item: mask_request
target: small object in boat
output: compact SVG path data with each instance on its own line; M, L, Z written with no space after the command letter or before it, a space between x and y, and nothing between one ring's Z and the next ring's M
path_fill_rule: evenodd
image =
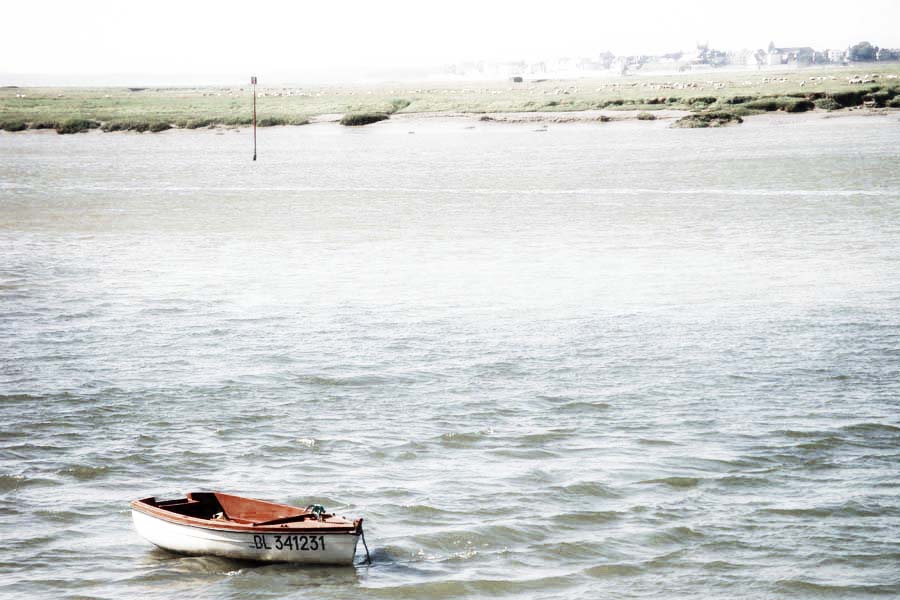
M193 492L180 499L158 500L154 497L135 500L131 504L133 522L138 533L148 541L166 550L189 555L210 555L247 560L309 564L353 565L358 541L363 537L362 518L350 520L327 512L323 506L315 504L302 508L216 492Z
M312 514L314 518L318 519L320 521L324 520L326 513L324 506L320 504L311 504L306 507L306 510Z

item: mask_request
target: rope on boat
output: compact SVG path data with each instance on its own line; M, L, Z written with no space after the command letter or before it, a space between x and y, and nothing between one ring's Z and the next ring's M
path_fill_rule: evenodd
M366 564L371 564L371 560L369 550L367 546L363 529L360 526L360 531L361 537L366 553Z

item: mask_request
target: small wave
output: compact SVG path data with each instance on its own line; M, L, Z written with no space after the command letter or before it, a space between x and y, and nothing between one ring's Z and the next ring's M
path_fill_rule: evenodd
M402 549L389 546L383 546L379 547L371 547L369 555L373 564L377 563L381 564L397 562L401 560L409 560L413 558L410 556Z
M478 379L491 379L500 376L510 376L522 374L522 366L518 363L504 360L496 361L477 365L477 371L473 376Z
M558 496L563 499L574 500L583 500L587 498L614 498L620 496L617 492L602 483L596 482L580 482L564 486L554 486L548 489L550 493Z
M76 523L84 519L84 514L79 512L74 512L66 510L59 510L39 509L34 512L35 515L43 518L49 521L66 524L72 523Z
M135 452L116 459L117 464L124 465L133 465L137 466L155 464L155 460L145 452Z
M616 511L579 511L554 515L551 520L555 524L565 526L581 527L592 524L600 524L607 523L619 520L623 517L623 513Z
M547 442L568 440L577 431L573 429L558 429L538 433L526 434L515 439L526 444L541 444Z
M885 434L900 434L900 427L885 423L869 422L863 422L865 423L860 423L841 427L841 430L849 433L860 434L868 434L872 433Z
M850 585L836 585L821 583L817 583L799 579L784 579L776 582L777 586L781 591L792 594L806 593L821 596L827 595L842 598L854 597L862 594L867 595L892 595L900 593L900 584L872 584Z
M468 530L446 530L412 536L409 541L423 547L426 551L442 553L453 553L473 546L482 547L489 544L494 547L533 542L545 537L534 524L515 526L496 524L491 524Z
M679 526L666 529L662 531L654 533L650 538L651 542L655 544L670 543L681 543L686 541L702 539L707 536L689 527L683 526Z
M287 454L295 454L299 452L305 453L308 452L319 452L322 448L322 442L313 438L295 438L291 439L286 437L281 439L272 440L272 442L261 447L262 452L271 453L276 455Z
M829 432L818 430L807 431L799 430L778 430L773 433L786 437L798 439L805 439L821 437L829 434Z
M0 475L0 492L7 492L19 489L28 480L24 475Z
M679 549L652 558L644 562L643 565L652 569L667 568L681 563L681 559L690 552L686 549ZM675 539L667 537L663 534L659 534L658 536L654 536L653 540L664 543L682 543L687 541L684 537L674 536Z
M601 542L592 542L581 540L579 541L568 541L537 545L532 546L530 550L538 555L542 555L557 561L576 560L595 557L600 553Z
M493 449L492 453L498 456L507 457L517 459L551 459L560 457L560 453L543 448L501 448L497 449Z
M900 552L886 552L878 554L859 554L853 555L843 554L839 556L829 556L817 562L816 566L822 567L843 566L848 566L864 568L870 566L877 562L882 562L892 564L900 564Z
M141 433L136 437L135 443L139 445L153 447L157 446L159 442L159 439L156 435L148 433Z
M56 444L30 443L24 443L7 446L4 450L9 456L17 459L26 460L34 456L43 455L54 455L65 451L65 446Z
M15 402L36 402L45 400L44 396L25 394L14 394L8 395L4 394L0 394L0 404L6 405Z
M702 564L702 568L713 571L724 571L737 570L743 568L741 565L737 565L729 562L720 560L716 560L711 562Z
M639 481L640 484L660 484L679 489L687 489L699 486L701 479L693 477L677 476L669 477Z
M179 314L188 312L188 308L176 307L153 307L149 308L145 308L140 311L140 314L145 315L160 315Z
M768 485L772 482L769 479L758 477L742 475L731 475L716 479L715 483L722 486L732 488L759 487Z
M372 449L371 453L374 458L379 459L401 459L405 460L417 458L419 453L425 453L428 449L427 444L413 441L409 441L398 445Z
M27 487L50 486L60 485L58 481L46 478L30 477L23 475L9 475L5 474L0 476L0 493L16 491Z
M44 549L52 546L54 542L58 542L60 535L58 531L43 528L39 530L36 529L34 534L30 535L19 536L5 541L5 550L34 550L39 548Z
M829 459L820 457L803 460L803 467L808 471L840 469L840 465Z
M795 447L805 450L822 450L835 449L845 444L849 441L837 435L828 435L817 440L799 444Z
M870 503L866 504L855 501L850 501L840 505L828 506L784 508L769 508L761 509L764 513L803 518L825 518L842 517L847 518L870 517L900 516L900 509L893 507Z
M18 431L8 431L0 432L0 442L7 442L18 439L22 438L26 438L32 435L28 431L24 430L20 430Z
M104 466L74 465L58 470L57 474L66 476L70 476L80 481L90 481L107 476L111 470L109 466Z
M344 501L335 497L325 496L294 496L288 498L285 503L291 506L303 507L312 504L320 504L328 509L329 512L334 512L338 514L343 514L343 510L349 512L354 510L354 506L346 504Z
M14 301L26 301L30 299L30 294L19 291L12 291L0 293L0 299L9 302L11 306ZM10 319L31 316L29 313L22 311L14 311L16 312L6 313L4 316Z
M657 446L675 446L679 443L668 440L660 439L642 438L638 438L637 443L642 445Z
M573 401L572 397L566 396L549 395L543 394L539 394L535 397L540 400L554 402L562 402L564 403Z
M167 570L184 573L195 573L200 572L227 576L246 568L264 568L270 565L242 560L211 556L188 556L171 552L160 548L154 548L146 553L145 558L151 561L165 564ZM155 573L146 573L141 576L146 581L155 581L157 578Z
M298 382L316 386L327 387L362 387L404 383L415 383L410 378L401 376L375 375L360 375L334 376L315 375L311 376L302 376L295 378Z
M832 512L830 510L819 508L767 508L765 509L760 509L765 513L778 515L796 517L812 517L819 518L831 516Z
M621 564L609 564L605 565L599 565L583 570L582 573L587 576L597 578L628 576L638 575L642 573L644 569L637 565Z
M451 515L454 514L449 511L428 505L420 504L414 504L397 507L399 511L403 512L406 516L418 518L429 518L431 519L439 517Z
M54 317L54 321L66 322L92 318L99 316L101 313L94 311L83 311L83 312L60 314Z
M464 550L457 552L451 553L445 560L452 562L460 562L470 560L478 556L480 552L476 549L471 547Z
M445 446L459 448L472 446L486 439L489 434L481 430L476 432L451 432L440 435L440 443Z
M603 402L577 401L572 401L558 406L557 410L576 412L583 412L604 411L610 408L610 404Z
M378 595L389 598L427 598L435 600L452 599L467 597L493 597L517 595L531 595L539 591L547 592L551 591L556 594L577 584L575 577L556 575L529 579L511 579L507 578L497 579L449 580L417 582L388 587L378 587Z

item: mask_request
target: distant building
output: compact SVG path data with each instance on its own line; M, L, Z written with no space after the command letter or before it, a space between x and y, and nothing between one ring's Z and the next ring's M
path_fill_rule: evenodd
M728 56L725 52L709 48L708 44L697 44L695 52L689 55L685 55L685 58L690 65L697 65L721 66L728 63Z
M576 58L571 57L526 61L491 62L482 60L462 62L445 67L445 73L463 77L509 79L542 79L546 77L596 77L600 72L624 75L645 69L649 71L704 71L727 65L755 69L760 69L767 65L781 67L801 67L816 64L848 64L853 61L900 61L900 48L880 48L864 42L842 49L829 49L818 51L810 47L777 47L771 42L767 48L726 52L710 48L708 43L697 43L693 50L651 56L647 55L617 56L608 51L592 56ZM861 46L866 51L864 58L860 50Z
M772 65L784 65L803 66L811 64L815 62L815 50L810 47L787 47L783 48L775 47L774 43L770 43L768 50L767 64Z
M566 72L574 70L575 66L575 61L568 57L561 57L556 59L554 67L554 70L560 72Z
M660 62L672 62L676 63L682 60L684 53L680 51L677 52L665 54L660 57Z
M485 67L485 63L482 61L466 61L452 67L452 72L459 75L467 76L480 75L484 73Z
M847 50L827 49L825 53L827 61L833 63L842 63L846 61L847 55Z
M616 74L624 75L628 74L629 62L628 57L616 57L611 66L611 68Z
M756 67L764 63L760 63L757 57L757 53L763 51L754 51L747 49L745 49L737 52L729 53L728 58L729 64L740 66L752 67Z
M596 71L603 70L604 68L603 64L596 60L589 58L582 58L578 60L576 65L577 69L581 71Z
M512 62L500 63L497 67L497 71L499 75L510 77L521 77L526 71L526 63L523 61L510 61Z
M598 62L603 65L603 69L610 69L617 56L608 51L600 54L597 58Z

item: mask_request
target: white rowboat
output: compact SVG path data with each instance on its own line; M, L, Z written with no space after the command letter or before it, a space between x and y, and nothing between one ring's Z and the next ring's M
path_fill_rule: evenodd
M353 565L357 543L363 534L361 518L353 521L324 512L322 507L314 505L305 509L216 492L193 492L180 499L160 501L153 497L136 500L131 503L133 521L138 534L162 549L189 555L211 555L244 560L329 565Z

